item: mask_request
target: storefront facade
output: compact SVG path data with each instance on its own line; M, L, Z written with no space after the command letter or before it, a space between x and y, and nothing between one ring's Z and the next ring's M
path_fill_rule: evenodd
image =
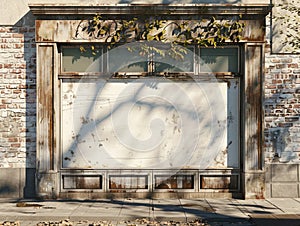
M114 197L215 197L262 198L275 196L284 186L296 186L298 196L299 182L275 180L285 166L266 160L269 141L265 139L269 126L265 121L266 113L265 109L266 81L265 58L268 54L266 42L266 18L272 8L269 2L229 4L220 3L152 4L70 4L66 3L52 4L33 3L29 3L30 17L34 18L34 27L36 55L36 76L33 81L37 92L31 96L36 100L35 130L36 146L30 148L35 158L26 157L26 170L19 170L21 184L36 190L30 194L46 198L77 198L88 199ZM112 42L90 35L84 27L97 13L107 21L127 21L137 18L163 21L168 24L174 23L199 24L204 27L213 19L216 23L237 21L243 25L239 41L227 41L221 45L210 46L191 44L170 46L170 42L163 43L159 40L145 40L142 47L136 40L111 46ZM172 51L184 53L180 59L161 51ZM290 166L297 177L299 173L298 165L290 162ZM30 90L28 72L26 92ZM27 135L30 127L27 119ZM29 163L28 158L36 161ZM171 34L174 30L165 30Z
M109 195L156 196L173 196L178 194L189 197L202 197L208 194L217 197L236 196L263 197L263 182L264 178L262 154L262 84L264 41L264 33L263 24L271 6L267 5L254 7L240 6L209 6L199 5L126 6L80 6L69 9L60 6L32 5L31 9L34 14L43 18L36 20L38 113L37 117L37 149L38 173L37 190L39 195L60 197L85 196L101 197ZM181 63L169 57L161 58L153 53L155 58L150 60L148 55L141 60L140 54L130 52L123 47L135 43L124 44L112 49L105 47L106 42L88 37L79 28L83 22L79 20L49 20L46 16L54 14L69 16L79 12L79 18L86 12L90 17L98 13L103 17L117 20L128 15L156 17L165 17L167 21L177 19L190 21L205 17L222 17L227 20L240 16L246 24L242 42L236 43L226 43L225 47L207 48L190 45L186 47L189 56ZM93 56L80 56L77 50L87 41L92 45L99 44L100 57L87 62L85 61ZM152 70L141 65L156 64ZM175 66L179 69L167 69L166 65ZM129 66L139 62L138 68ZM207 61L208 57L214 57L213 62ZM159 67L163 62L165 67ZM186 73L192 74L187 78ZM165 15L171 12L172 16Z

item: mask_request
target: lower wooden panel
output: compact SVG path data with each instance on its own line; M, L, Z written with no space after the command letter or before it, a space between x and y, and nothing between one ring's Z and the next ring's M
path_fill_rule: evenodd
M66 189L102 189L102 176L100 175L63 175L62 179L63 181L63 188Z
M237 190L238 188L238 175L205 175L200 176L200 188L203 189L232 189Z

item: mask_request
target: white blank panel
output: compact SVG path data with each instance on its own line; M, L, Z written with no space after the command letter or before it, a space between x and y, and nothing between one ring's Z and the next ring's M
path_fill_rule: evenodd
M61 95L62 113L61 118L62 154L62 168L121 169L196 169L217 168L238 167L239 154L238 149L238 84L223 82L176 82L168 80L140 79L133 81L114 81L108 82L104 80L91 81L85 80L79 81L63 80Z

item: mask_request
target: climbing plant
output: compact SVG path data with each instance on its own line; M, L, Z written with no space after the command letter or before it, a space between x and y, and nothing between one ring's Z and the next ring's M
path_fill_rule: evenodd
M110 48L119 43L126 43L134 41L158 41L164 43L169 43L178 45L217 46L229 41L232 42L239 42L242 33L246 24L240 22L238 18L227 20L223 19L217 20L214 16L209 19L191 20L167 20L159 19L154 17L145 19L136 17L128 20L107 20L102 18L101 15L95 15L92 19L81 22L76 35L82 32L86 33L90 38L103 40L104 43L108 43Z

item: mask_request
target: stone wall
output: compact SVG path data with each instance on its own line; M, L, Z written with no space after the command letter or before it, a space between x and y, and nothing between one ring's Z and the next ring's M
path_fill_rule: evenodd
M0 185L0 197L4 197L10 194L17 196L23 195L23 186L25 186L26 177L30 176L29 170L31 173L31 178L34 171L29 169L35 169L36 129L35 115L36 113L36 65L35 32L33 16L27 15L14 26L1 26L0 31L0 113ZM27 178L27 181L31 180Z

